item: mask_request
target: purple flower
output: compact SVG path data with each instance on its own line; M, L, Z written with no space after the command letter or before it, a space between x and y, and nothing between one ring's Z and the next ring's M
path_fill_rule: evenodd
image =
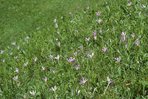
M71 57L70 58L66 60L70 63L74 63L75 62L75 58Z

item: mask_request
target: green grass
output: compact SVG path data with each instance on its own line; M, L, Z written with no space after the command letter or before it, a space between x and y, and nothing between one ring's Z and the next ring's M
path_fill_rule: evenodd
M3 99L57 99L147 99L148 97L148 38L148 4L147 0L133 0L132 5L128 6L128 2L125 0L120 1L120 0L71 0L34 0L30 1L22 0L1 0L0 3L0 53L0 98ZM99 10L100 16L95 15ZM59 27L55 27L57 23ZM125 32L125 36L121 35ZM121 41L125 37L125 41ZM96 32L96 35L93 33Z

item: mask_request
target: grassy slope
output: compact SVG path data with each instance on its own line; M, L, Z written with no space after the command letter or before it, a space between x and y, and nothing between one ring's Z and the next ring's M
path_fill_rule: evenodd
M0 56L1 60L5 59L6 62L0 63L1 75L1 88L3 95L2 97L11 98L9 97L20 98L24 96L30 97L29 91L36 90L38 98L49 97L54 98L58 97L65 98L89 98L93 97L100 98L109 98L118 99L122 97L130 98L139 97L139 98L146 97L148 85L147 61L148 55L147 45L148 39L147 41L148 34L145 32L148 30L147 25L148 23L146 19L148 10L146 7L143 11L140 4L146 4L145 0L138 2L133 2L134 5L130 7L126 7L127 1L105 2L104 0L97 2L98 1L74 0L69 1L63 0L37 0L33 0L30 2L25 0L17 1L6 0L8 1L1 1L2 5L0 11L2 17L0 20L0 28L1 32L0 43L1 48L5 49L5 53ZM74 66L66 61L69 56L75 57L80 65L80 70L76 71L73 67ZM128 41L128 48L125 47L125 44L120 42L120 34L123 30L127 33ZM109 76L114 81L114 85L110 86L105 95L103 93L106 86L106 77ZM95 23L97 18L95 14L97 10L101 11L101 18L104 22L100 24ZM92 32L96 30L99 33L97 41L93 41ZM84 85L80 85L79 81L81 77L87 78L88 82ZM58 19L59 28L55 30L53 21L54 17ZM140 47L135 46L133 43L139 36L141 43ZM58 61L50 59L49 55L57 56L59 54L61 59ZM86 57L89 52L95 52L93 59L90 59ZM114 58L120 56L122 60L120 63L115 63ZM104 54L101 50L105 45L108 49L108 52ZM57 86L58 90L54 93L50 90L53 86ZM19 80L15 82L11 79L17 75L19 76ZM86 37L91 37L91 39L89 43L84 42ZM131 38L131 32L136 34L135 38ZM77 56L72 55L75 51L79 52ZM44 77L48 77L46 84L43 80ZM17 45L14 46L9 43L16 42ZM28 66L26 67L22 66L28 61ZM14 72L17 67L19 69L19 73ZM38 58L37 62L33 62L35 57ZM29 40L24 40L26 36L29 36ZM42 72L42 66L46 68L46 70ZM80 90L80 95L78 95L76 90ZM59 47L57 42L61 42L61 46ZM91 9L85 9L89 5ZM99 32L100 28L104 32ZM83 49L78 47L83 45ZM68 13L72 11L72 15ZM141 11L141 15L137 14ZM62 15L64 19L60 19ZM56 33L60 31L60 34ZM17 48L19 45L20 49Z
M27 32L29 34L39 29L48 28L51 24L52 19L63 14L65 14L69 13L69 11L75 12L79 9L76 8L80 7L84 8L83 7L83 6L90 5L94 4L94 0L91 1L91 2L88 0L80 0L82 1L76 0L64 1L66 0L41 0L43 1L38 0L34 0L30 1L22 0L21 1L17 0L10 0L4 1L6 0L1 0L0 7L0 29L0 35L1 33L0 39L0 43L1 47L9 42L14 40L18 38L24 34L24 32Z

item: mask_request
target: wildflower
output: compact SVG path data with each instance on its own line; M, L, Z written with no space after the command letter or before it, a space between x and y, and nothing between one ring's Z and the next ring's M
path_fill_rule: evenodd
M94 55L93 51L92 53L87 54L87 57L92 58Z
M108 83L104 91L104 95L105 94L109 86L109 85L113 83L112 78L111 80L108 76L107 78L107 83Z
M107 52L108 48L107 50L107 47L103 47L102 50L102 52L105 52L103 53Z
M57 23L57 19L55 17L54 22L55 23Z
M14 56L14 59L18 59L18 56Z
M5 63L5 59L2 59L2 62Z
M46 76L43 80L46 82L47 82L48 78Z
M58 28L58 23L55 23L55 28Z
M28 61L24 63L23 66L26 67L28 65Z
M51 88L51 91L55 92L57 89L57 87L55 86Z
M93 33L94 40L98 39L97 38L97 34L95 30Z
M83 50L83 45L82 45L78 47L81 48L79 49Z
M70 63L74 63L76 61L75 58L71 57L66 60Z
M79 84L84 85L88 80L86 78L82 77L80 80Z
M121 57L120 56L115 58L116 63L119 63L121 61Z
M58 55L53 59L58 60L60 59L60 56Z
M123 42L125 42L126 38L126 34L127 33L123 32L122 31L120 40Z
M36 91L33 90L29 92L32 96L35 96L36 95Z
M53 56L53 55L50 54L49 57L51 59L55 58Z
M132 33L131 36L133 38L135 38L135 33Z
M34 59L34 62L36 62L38 58L36 57L34 57L33 61Z
M13 79L14 81L18 81L18 75L16 76L14 76Z
M109 84L113 83L112 78L111 80L108 76L107 79L108 84Z
M132 4L133 3L129 0L127 6L131 6Z
M98 24L102 23L103 20L101 19L97 19L96 21Z
M16 73L19 73L19 69L17 67L15 70Z
M14 46L16 45L16 42L14 42L10 43Z
M96 12L96 16L100 16L102 14L99 12L100 11Z
M140 40L138 39L136 39L134 43L137 47L138 46L140 45Z
M79 64L75 64L74 67L77 71L78 70L80 69L80 65Z
M0 54L3 54L4 52L4 50L0 50Z
M78 52L74 52L74 56L77 56Z
M42 67L42 71L45 71L46 69L43 65Z
M89 42L90 41L90 37L88 37L84 39L86 40L84 41Z

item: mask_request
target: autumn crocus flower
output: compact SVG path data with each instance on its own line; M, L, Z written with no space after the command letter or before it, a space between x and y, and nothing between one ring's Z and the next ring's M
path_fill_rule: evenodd
M66 60L70 63L74 63L75 62L75 58L71 57Z
M97 38L97 34L95 30L93 33L93 37L95 41Z

